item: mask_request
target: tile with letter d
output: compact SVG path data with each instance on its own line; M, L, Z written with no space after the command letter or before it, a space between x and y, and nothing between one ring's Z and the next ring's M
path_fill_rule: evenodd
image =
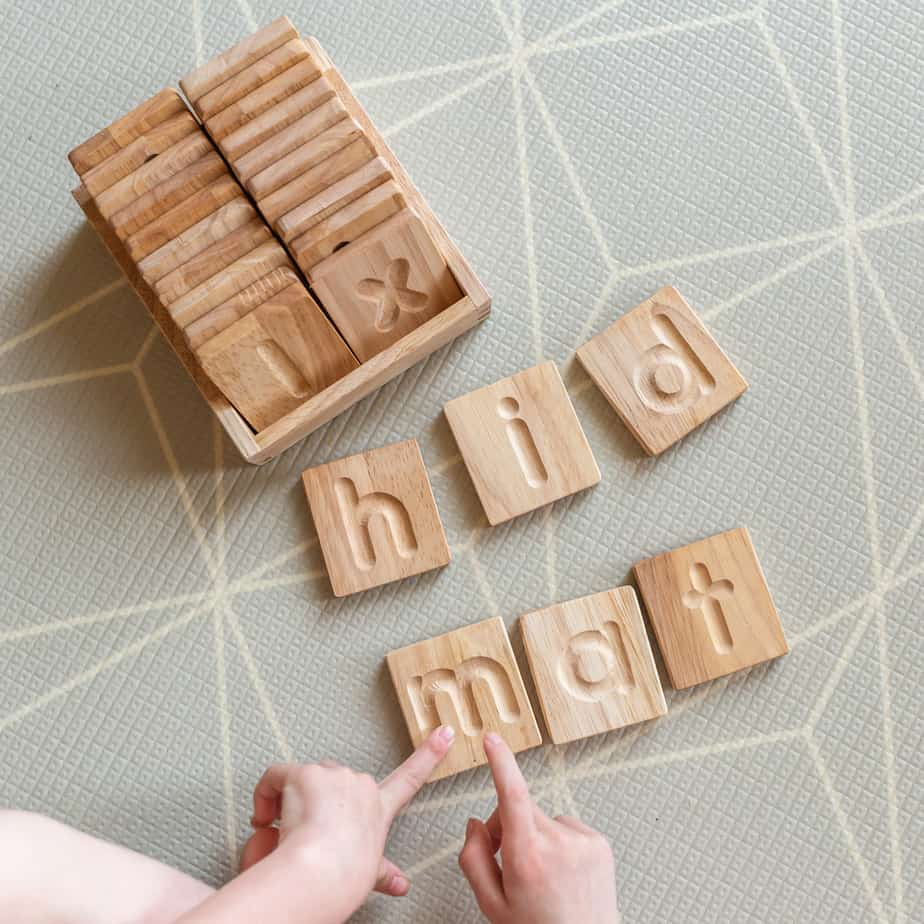
M600 480L600 472L555 363L549 361L450 401L443 408L490 525L495 525L597 484Z
M636 564L633 570L673 686L681 689L719 677L786 654L789 650L777 612L747 529L739 528L707 538L675 550L658 555Z
M531 671L549 733L554 743L561 744L664 715L667 709L660 681L634 589L630 587L621 587L529 612L520 617L520 626Z
M308 501L335 596L344 596L447 565L451 557L423 459L417 441L412 439L354 455L306 470L302 477Z
M664 287L577 350L577 359L647 453L654 456L665 450L741 395L748 387L747 383L676 289Z
M541 738L503 620L499 616L390 652L387 656L387 664L410 736L415 748L439 725L451 724L457 733L452 748L430 779L436 780L486 763L482 739L487 731L500 734L515 753L541 744Z

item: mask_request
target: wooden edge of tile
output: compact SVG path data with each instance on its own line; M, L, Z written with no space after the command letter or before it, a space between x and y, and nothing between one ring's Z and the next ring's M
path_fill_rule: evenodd
M68 158L75 171L81 176L126 146L156 125L175 115L188 110L186 103L173 88L165 88L140 104L68 152Z
M187 97L192 103L208 92L234 76L256 60L264 56L291 39L298 38L298 32L286 16L281 16L272 22L246 37L192 71L180 80L180 86Z
M249 462L266 461L269 457L263 454L250 427L207 377L188 347L182 334L147 284L142 279L128 253L98 211L92 198L83 186L79 186L71 193L135 291L204 398L218 418L225 431L245 460Z
M445 259L459 286L483 319L491 312L491 297L467 261L435 215L429 205L368 115L319 42L314 37L305 37L304 41L316 56L323 68L322 75L326 77L335 89L337 96L351 117L358 122L372 144L376 154L384 159L402 190L408 203L421 218Z

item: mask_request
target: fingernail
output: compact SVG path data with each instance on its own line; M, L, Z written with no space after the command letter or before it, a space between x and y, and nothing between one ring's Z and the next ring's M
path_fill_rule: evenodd
M392 880L390 886L391 890L402 894L409 890L409 881L402 876L395 875Z
M466 838L470 837L474 828L475 820L474 818L469 818L466 824Z
M444 725L439 730L438 734L441 739L446 742L451 742L454 740L455 734L454 728L450 725Z
M496 732L491 731L487 733L484 737L485 742L493 746L500 744L502 739L500 737Z

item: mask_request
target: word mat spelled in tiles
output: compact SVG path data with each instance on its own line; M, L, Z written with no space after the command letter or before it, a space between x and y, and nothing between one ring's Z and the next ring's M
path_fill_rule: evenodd
M335 596L344 596L447 565L451 557L423 459L417 441L412 439L365 452L308 469L303 474L304 487Z
M602 477L555 363L550 361L450 401L443 408L490 525L495 525L597 484Z
M554 743L561 744L658 717L666 713L667 707L635 592L631 587L621 587L534 611L519 617L526 652L547 727Z
M577 359L647 453L653 455L662 452L744 393L747 383L676 289L666 286L577 350Z
M434 781L486 763L482 739L487 731L500 734L515 753L541 744L541 736L514 656L503 620L498 616L389 653L387 664L414 747L418 746L437 726L451 724L457 733L452 747L429 780Z
M201 367L255 430L262 430L358 366L357 361L299 280L270 296L266 300L195 349Z
M419 217L411 209L403 209L314 267L309 276L315 291L343 335L361 361L368 359L462 298L462 294L445 260Z
M789 650L777 612L747 529L739 528L691 544L676 550L661 554L636 564L633 570L673 686L682 689L786 654Z

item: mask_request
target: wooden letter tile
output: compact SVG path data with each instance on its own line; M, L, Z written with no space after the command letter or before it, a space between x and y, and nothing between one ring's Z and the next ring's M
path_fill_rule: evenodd
M548 730L553 742L561 744L664 715L667 707L635 592L630 586L619 588L544 608L521 616L520 621L526 652Z
M388 181L371 190L293 240L287 242L294 257L300 268L309 276L316 266L324 259L378 225L405 207L404 195L396 182Z
M369 359L461 298L461 292L445 261L420 220L412 210L405 209L317 265L309 275L316 292L347 341L361 360Z
M788 648L779 619L747 529L738 528L645 560L634 566L634 572L674 688L681 689L787 654Z
M357 362L323 313L301 284L296 284L275 295L200 347L197 356L205 372L258 432L358 366Z
M515 753L541 744L541 736L514 656L503 620L495 617L389 653L387 664L413 745L418 746L434 728L444 724L452 725L456 733L452 747L430 779L437 780L486 763L483 745L484 733L493 731L501 735Z
M222 139L220 146L227 159L233 163L239 176L246 177L241 158L293 123L331 99L334 95L334 89L324 77L320 77L303 88L294 92L281 105L274 105L239 127Z
M374 155L371 145L361 133L359 125L353 119L343 119L311 141L299 147L248 181L247 188L260 203L261 212L269 223L274 223L294 207L310 199L371 160Z
M748 388L747 383L676 289L666 286L578 349L577 358L595 383L648 454L654 455L663 451L741 395Z
M416 440L408 440L311 468L303 473L303 482L334 593L339 597L444 566L450 562L450 554L424 463Z
M443 408L490 524L495 525L599 483L600 472L555 364L550 361L450 401Z
M275 223L281 237L285 240L291 240L319 223L358 198L391 178L391 173L385 161L381 158L368 159L357 169L321 189L313 197L296 204Z
M247 120L248 107L239 105L242 100L290 68L309 57L309 52L301 38L290 40L254 62L195 101L196 112L206 124L212 137L218 140L220 133L215 133L212 119L231 110L230 118L221 125L221 134L226 134ZM315 66L314 76L319 76L320 70Z
M298 37L298 33L287 17L282 16L236 44L231 48L202 65L179 82L188 99L194 103L206 94L277 48Z

